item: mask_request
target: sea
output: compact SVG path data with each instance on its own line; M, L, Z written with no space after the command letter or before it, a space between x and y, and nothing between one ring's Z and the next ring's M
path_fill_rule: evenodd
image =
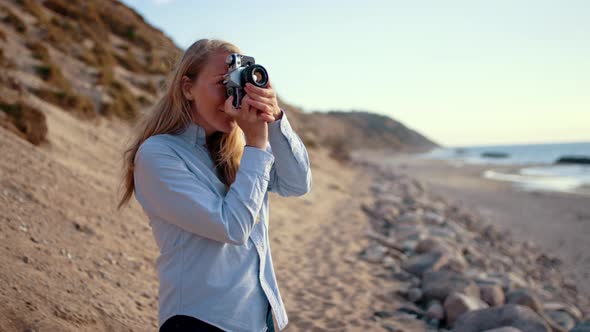
M509 181L517 188L529 191L552 191L574 193L586 195L590 195L590 164L581 164L557 163L558 159L565 157L583 158L590 162L590 142L578 142L574 143L562 143L484 146L470 146L435 149L420 156L424 158L449 160L454 163L462 163L486 165L491 166L481 175L487 178L502 181ZM509 167L512 171L505 171L506 167L495 167L499 166L511 166L513 165L518 167Z

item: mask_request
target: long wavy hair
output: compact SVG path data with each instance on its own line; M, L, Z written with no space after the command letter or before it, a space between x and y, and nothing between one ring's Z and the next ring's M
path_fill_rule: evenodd
M119 209L129 201L135 190L134 176L135 156L141 144L151 136L159 134L177 134L183 131L192 121L192 112L199 112L193 108L193 104L181 93L181 79L184 75L196 79L206 64L211 54L220 51L231 53L241 53L238 47L226 41L215 39L200 39L192 44L184 53L171 72L164 85L164 94L149 112L143 115L134 131L134 135L129 146L124 152L123 167L122 194L117 208ZM234 182L244 148L245 143L240 127L236 125L230 133L217 132L207 137L207 148L221 178L227 189Z

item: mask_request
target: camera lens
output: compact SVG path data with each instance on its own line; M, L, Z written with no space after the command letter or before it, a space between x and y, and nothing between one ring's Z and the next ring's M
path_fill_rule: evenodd
M252 74L252 77L254 81L259 82L263 80L263 74L262 72L258 70L254 70Z
M259 65L252 65L245 68L243 72L243 78L244 82L248 82L256 86L261 87L265 87L268 82L268 75L266 70L263 66Z

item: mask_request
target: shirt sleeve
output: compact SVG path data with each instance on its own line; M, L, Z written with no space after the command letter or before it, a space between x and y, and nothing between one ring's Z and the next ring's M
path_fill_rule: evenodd
M191 171L186 164L170 147L163 143L147 144L143 143L137 153L134 174L136 196L146 213L152 214L189 232L217 241L239 245L246 244L254 225L256 218L262 206L274 157L271 153L256 147L245 147L235 180L224 197L212 190Z
M290 124L286 112L282 108L282 118L273 122L269 123L269 145L266 150L274 155L274 162L270 171L269 191L277 193L282 196L300 196L306 194L311 190L312 180L312 175L310 166L310 162L307 151L300 137L295 133Z

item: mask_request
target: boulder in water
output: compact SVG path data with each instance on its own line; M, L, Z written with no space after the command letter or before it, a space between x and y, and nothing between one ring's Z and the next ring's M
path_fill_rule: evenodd
M509 154L504 152L495 152L491 151L489 152L485 152L481 153L481 157L486 158L494 158L501 159L508 158L509 156Z
M563 156L558 159L555 163L558 164L577 164L590 165L590 156Z

